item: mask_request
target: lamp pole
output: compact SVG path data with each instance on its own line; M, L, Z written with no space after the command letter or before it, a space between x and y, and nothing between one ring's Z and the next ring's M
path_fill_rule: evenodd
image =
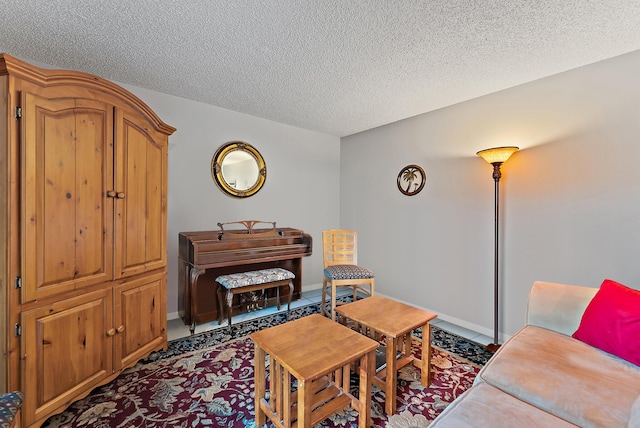
M495 209L494 216L494 332L493 343L489 344L485 347L489 352L494 352L500 347L499 340L499 318L498 314L499 310L499 182L501 178L501 172L500 167L519 147L510 146L508 147L499 147L480 151L476 154L481 157L493 166L493 171L492 176L494 180L494 205Z
M499 183L501 176L501 172L500 167L503 162L493 162L493 172L492 176L495 184L494 199L495 210L494 217L494 338L493 343L486 346L487 350L494 352L499 348L498 327L499 317L498 311L499 305Z

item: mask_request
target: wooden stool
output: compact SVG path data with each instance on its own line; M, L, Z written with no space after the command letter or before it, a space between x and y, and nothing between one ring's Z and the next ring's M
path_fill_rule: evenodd
M292 280L296 276L291 272L281 268L272 268L219 276L215 279L220 285L218 288L219 314L218 323L222 324L224 309L222 295L226 289L226 301L229 334L231 334L232 328L232 306L233 296L237 294L273 288L277 288L277 308L280 309L280 292L279 287L285 285L289 285L289 292L287 310L287 317L290 310L290 306L293 294L293 284Z

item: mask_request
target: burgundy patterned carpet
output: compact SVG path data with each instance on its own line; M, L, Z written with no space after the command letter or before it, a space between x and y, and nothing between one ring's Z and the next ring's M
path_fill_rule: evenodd
M253 368L253 343L247 336L250 332L287 321L283 315L273 315L233 326L236 338L231 338L222 331L218 330L171 342L168 351L155 353L148 359L127 370L111 383L98 388L87 397L74 403L63 413L50 418L42 427L118 427L122 428L141 427L254 427ZM419 370L409 366L399 374L398 407L396 415L388 417L384 412L384 393L374 387L372 398L372 420L375 426L401 428L426 426L455 398L470 387L479 369L489 355L478 345L433 327L433 358L434 382L427 388L421 386ZM345 409L317 426L322 427L357 427L358 413L349 408ZM292 310L292 318L317 312L317 305ZM419 352L421 344L417 339L414 343L414 351ZM352 389L357 390L357 378L352 381ZM464 359L452 352L464 355ZM440 348L449 348L449 353Z

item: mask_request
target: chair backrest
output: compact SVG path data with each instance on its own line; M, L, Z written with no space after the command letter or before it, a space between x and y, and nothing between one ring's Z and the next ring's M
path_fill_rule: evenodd
M323 254L324 268L332 265L345 264L357 265L357 232L350 230L343 230L334 229L323 231Z

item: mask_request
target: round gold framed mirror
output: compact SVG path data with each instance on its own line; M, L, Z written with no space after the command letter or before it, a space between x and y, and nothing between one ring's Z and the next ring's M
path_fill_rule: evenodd
M221 146L214 155L211 162L211 173L214 181L221 191L230 196L235 197L242 198L251 196L259 191L265 183L266 177L266 164L261 154L254 147L247 143L240 141L232 141Z

